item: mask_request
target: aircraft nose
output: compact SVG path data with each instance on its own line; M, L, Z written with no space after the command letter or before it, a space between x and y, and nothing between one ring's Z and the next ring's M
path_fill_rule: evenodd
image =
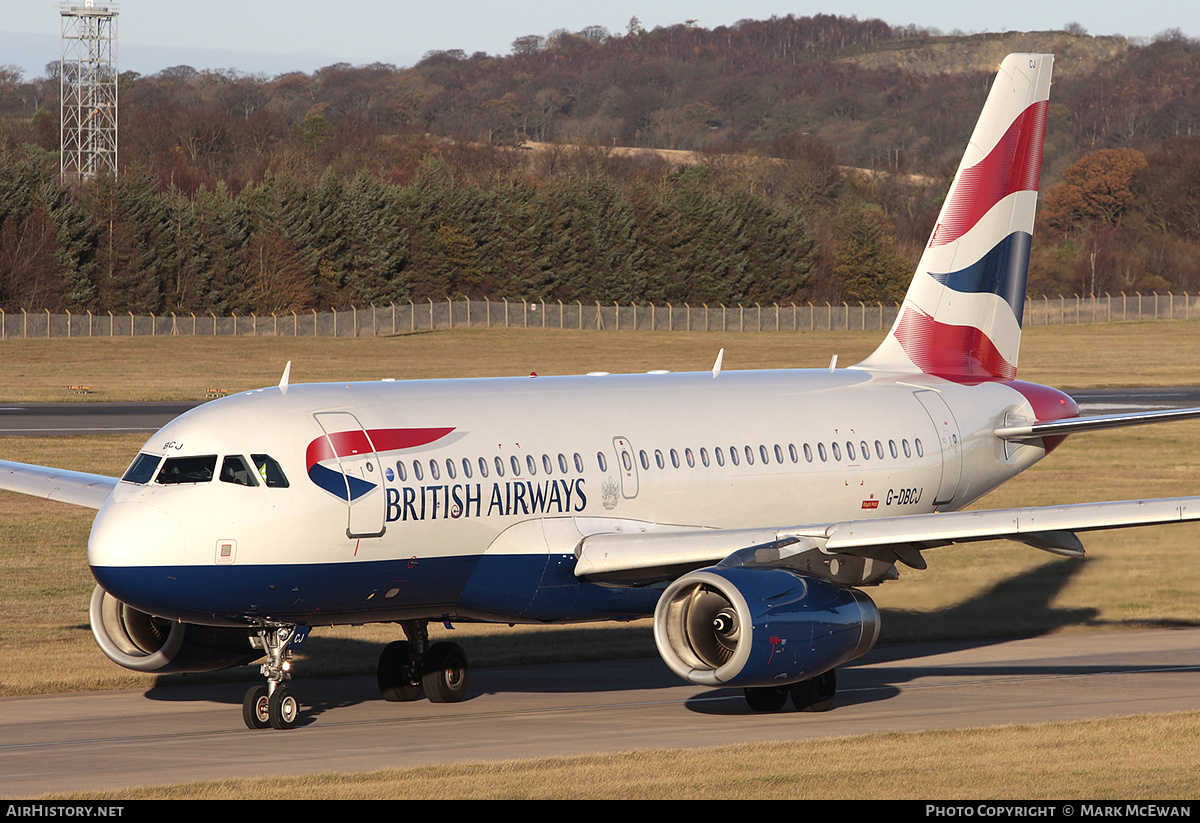
M170 566L179 564L184 560L185 547L184 530L179 520L159 507L139 501L109 501L99 512L93 524L88 545L88 560L91 567Z

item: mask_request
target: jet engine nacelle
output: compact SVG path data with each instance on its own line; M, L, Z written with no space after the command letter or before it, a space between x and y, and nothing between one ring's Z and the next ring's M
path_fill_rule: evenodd
M103 653L113 662L132 670L153 673L214 671L250 663L262 656L264 652L251 646L249 632L245 629L203 626L173 621L147 614L122 602L97 585L93 592L90 607L90 621L93 634Z
M780 568L728 568L719 566L692 572L674 581L664 592L655 608L654 635L660 654L673 671L690 682L708 686L759 686L782 685L808 679L868 652L878 638L879 614L874 602L863 593L808 574Z

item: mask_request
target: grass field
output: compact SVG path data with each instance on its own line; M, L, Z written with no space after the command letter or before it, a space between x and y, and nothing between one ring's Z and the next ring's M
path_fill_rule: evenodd
M399 379L581 373L591 371L634 372L658 369L695 372L710 369L720 348L725 348L724 369L827 367L833 354L844 367L867 356L882 336L879 332L736 333L622 332L469 329L361 339L165 337L16 340L1 341L0 382L5 402L43 402L137 400L200 400L210 388L233 392L277 384L286 362L293 361L293 382ZM1200 323L1179 321L1035 327L1024 332L1020 378L1066 388L1148 385L1188 385L1200 382L1200 358L1188 357L1200 332ZM67 386L89 386L89 394L72 394Z
M1 342L0 381L6 402L81 399L65 391L66 385L91 385L88 400L199 399L209 387L235 391L276 383L286 361L293 360L292 381L573 373L586 371L707 370L723 346L725 369L826 366L834 353L842 365L854 363L875 347L879 333L693 334L464 330L357 340L174 338L14 341ZM1015 544L995 543L930 551L928 571L903 570L901 580L870 591L883 612L884 640L995 636L1119 627L1200 625L1200 552L1194 551L1200 527L1177 526L1087 535L1087 560L1066 560ZM6 580L0 604L0 695L137 687L194 681L195 677L137 675L110 664L95 648L87 624L87 604L92 585L84 553L92 512L6 493L0 496L0 558ZM1045 462L976 504L982 508L1200 494L1200 424L1176 424L1076 436ZM1163 322L1032 328L1024 336L1021 378L1067 388L1192 384L1200 380L1200 358L1193 357L1200 323ZM625 627L521 628L464 626L455 633L474 665L655 654L648 624ZM7 438L0 441L2 458L111 474L120 474L144 438L138 435L88 438ZM299 669L304 677L373 671L382 644L398 636L394 626L319 631L309 643ZM1002 772L990 772L998 782L977 783L960 796L1068 796L1052 783L1008 783ZM529 763L501 768L507 779L481 796L560 796L527 783ZM461 769L446 769L436 778L447 782L418 796L468 796ZM633 796L712 796L705 790L638 784ZM779 796L769 782L728 784L720 796ZM1099 723L1069 735L1100 735L1099 747L1126 731ZM823 744L848 753L892 744L888 739ZM1112 796L1174 796L1178 781L1162 776L1163 793L1117 792ZM950 742L939 765L950 770L960 762L959 744ZM602 758L561 764L562 769L614 768ZM314 796L340 796L332 786L357 780L319 782ZM689 770L686 752L652 756ZM268 795L270 790L244 787L217 790ZM1001 735L982 749L1009 745ZM1193 797L1200 780L1186 784L1186 794ZM914 744L936 752L929 737Z

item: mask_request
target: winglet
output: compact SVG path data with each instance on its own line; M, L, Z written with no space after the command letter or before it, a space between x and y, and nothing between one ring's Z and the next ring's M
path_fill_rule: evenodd
M722 361L723 359L724 350L722 347L718 353L717 357L712 369L712 374L714 379L718 376L721 370Z
M286 395L289 384L291 361L288 361L286 365L282 376L279 385L281 392Z

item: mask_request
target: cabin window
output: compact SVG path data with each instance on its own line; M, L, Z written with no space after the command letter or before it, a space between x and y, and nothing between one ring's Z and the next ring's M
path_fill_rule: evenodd
M902 439L902 449L905 457L910 459L911 453L909 443L906 439Z
M914 442L917 455L920 457L923 457L923 445L920 439L918 437Z
M500 456L496 456L495 461L495 465L497 476L502 477L504 476L504 464L502 459Z
M469 479L472 477L472 473L471 464L469 459L464 457L462 460L463 473L465 478Z
M573 457L576 470L579 473L583 473L584 469L584 465L582 457L579 453L574 453Z
M739 464L738 451L736 446L730 446L729 452L731 464L735 466Z
M559 453L557 457L560 470L565 475L568 471L568 465L567 460L564 454Z
M813 461L813 457L812 450L809 444L805 443L803 446L803 450L806 461L810 463Z
M223 459L219 480L223 482L252 487L258 485L254 472L250 467L245 458L239 455L228 455Z
M725 462L723 449L719 446L714 448L714 452L717 464L723 467Z
M419 462L414 460L413 467L413 472L415 480L419 481L423 480L423 471Z
M818 455L821 461L826 463L827 459L827 454L825 446L823 443L818 443L817 447L818 451Z
M884 454L883 447L880 440L874 441L875 450L876 454L879 459L884 459Z
M841 461L841 451L839 445L834 441L831 445L832 454L835 461Z
M655 450L655 458L656 464L659 469L663 469L665 467L665 463L663 455L661 450Z
M481 477L486 478L488 475L488 465L486 459L481 456L478 461Z
M514 476L520 476L521 472L521 467L520 462L517 457L514 455L510 457L510 462Z
M765 445L760 444L759 448L759 452L761 460L764 465L768 465L770 461L768 451Z
M644 471L649 469L649 459L648 455L645 450L639 450L639 461Z
M145 453L139 453L122 477L122 481L140 484L145 484L151 481L162 457Z
M157 482L164 485L173 484L207 483L213 479L216 466L216 455L167 458L157 476Z
M710 464L709 460L709 456L706 448L702 447L700 450L700 458L703 466L707 468Z
M530 476L535 476L537 468L535 458L531 455L527 455L526 460L527 467L529 472Z
M855 449L853 443L848 441L846 444L846 448L848 460L853 461L856 459L856 454Z
M432 459L430 461L430 471L431 479L436 480L440 478L439 468L436 460Z
M551 474L553 470L553 464L552 460L549 455L543 453L542 459L543 467L546 474Z
M898 457L898 454L896 444L894 440L889 440L889 448L891 456L894 459Z
M686 448L684 452L684 456L686 464L690 468L694 468L695 464L695 460L693 452L690 448Z
M774 450L777 462L783 464L784 460L782 448L779 444L774 445ZM792 447L792 459L795 463L795 456L794 447Z
M597 461L599 468L601 472L607 472L606 462L605 458L602 452L597 452Z
M745 451L746 460L748 465L754 465L754 453L752 448L748 445L744 447Z

